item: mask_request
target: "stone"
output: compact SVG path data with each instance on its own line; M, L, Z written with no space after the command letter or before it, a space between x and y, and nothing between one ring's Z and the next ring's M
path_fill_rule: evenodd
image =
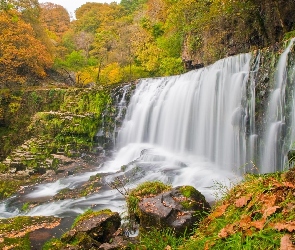
M86 217L86 218L78 222L77 225L68 232L61 239L66 242L70 242L77 237L78 233L86 233L90 237L96 241L101 243L105 243L109 242L112 238L114 233L117 231L121 224L121 218L117 212L105 211L101 211L100 215L91 216L90 218Z
M182 235L186 232L191 232L197 222L201 219L202 215L209 212L211 208L208 202L206 201L204 196L192 186L180 186L172 189L172 190L150 198L144 198L139 204L140 215L139 215L141 231L146 231L152 228L162 229L167 228L172 228L177 235Z
M102 250L118 250L126 248L128 244L128 241L125 240L123 236L117 236L113 238L113 240L109 243L104 243L97 249Z

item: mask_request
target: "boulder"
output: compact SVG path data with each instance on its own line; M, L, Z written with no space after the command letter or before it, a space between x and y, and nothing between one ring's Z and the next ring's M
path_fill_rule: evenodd
M141 231L147 231L151 228L156 228L158 229L171 228L175 231L176 235L181 235L192 230L196 223L202 218L204 214L208 213L211 209L209 203L206 201L204 196L192 186L180 186L172 189L172 190L150 198L144 198L139 204L140 215L139 215Z
M63 235L62 240L67 243L70 243L78 238L79 234L86 235L91 238L96 242L103 243L107 243L112 239L113 235L118 229L121 223L121 218L117 212L112 212L109 210L103 210L98 214L93 215L95 216L86 217L78 222L70 231Z

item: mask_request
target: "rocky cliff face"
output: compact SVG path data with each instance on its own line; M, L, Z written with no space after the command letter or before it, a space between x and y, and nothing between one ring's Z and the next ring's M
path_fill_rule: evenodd
M295 8L295 2L291 0L270 0L260 0L258 1L243 1L242 3L238 1L228 4L226 3L217 10L212 5L208 6L207 22L203 24L204 27L197 30L193 29L187 33L183 46L182 58L186 61L192 61L192 65L209 64L219 59L235 54L248 52L254 49L259 49L267 47L272 47L276 50L279 42L286 38L290 38L294 33L295 17L292 12Z
M9 91L1 95L0 103L1 105L0 141L3 146L0 150L0 159L4 160L2 163L2 169L10 169L10 171L25 171L27 170L39 173L44 173L50 169L57 170L58 164L62 158L61 155L68 157L77 157L87 153L93 153L97 155L106 155L105 150L113 148L116 129L120 126L120 121L123 117L124 107L118 106L127 105L130 94L125 94L131 90L131 86L122 90L122 86L113 87L112 89L90 89L86 88L52 89L46 89L30 91ZM124 94L124 105L122 100Z

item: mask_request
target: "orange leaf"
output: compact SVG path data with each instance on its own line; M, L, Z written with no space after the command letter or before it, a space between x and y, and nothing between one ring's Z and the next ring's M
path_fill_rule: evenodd
M212 219L217 218L223 215L229 205L230 204L224 204L226 205L222 205L216 208L216 209L207 217L212 220Z
M283 185L290 188L295 188L294 184L290 182L283 182Z
M264 225L265 225L266 219L262 219L257 221L252 221L251 224L251 226L255 227L255 228L260 230L263 229Z
M243 196L240 198L236 200L235 205L237 207L242 207L246 205L251 198L251 196L249 195L245 196Z
M290 241L290 236L291 235L287 234L285 235L281 238L280 249L281 250L295 250L295 247L293 245L291 239Z
M240 221L239 224L240 227L244 230L249 229L251 221L251 217L247 215L248 216L243 216Z
M276 229L280 231L285 230L285 229L289 231L290 232L294 231L295 229L295 221L289 221L291 222L280 223L276 223L269 225Z
M264 211L266 209L270 207L273 207L275 204L277 198L276 195L272 194L271 195L267 194L263 194L260 196L260 200L263 204L262 210Z
M222 228L218 235L218 237L222 238L226 238L226 237L231 235L235 233L234 228L234 224L230 224L226 225L223 229Z
M266 218L276 212L277 209L281 207L278 206L272 206L274 207L270 207L265 210L263 214L263 218Z

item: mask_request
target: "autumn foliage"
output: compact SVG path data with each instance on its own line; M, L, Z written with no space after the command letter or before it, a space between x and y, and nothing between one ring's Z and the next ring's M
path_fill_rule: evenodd
M271 249L290 250L295 249L295 238L294 240L295 224L294 216L295 202L294 194L295 192L294 177L295 169L293 168L284 173L278 173L262 175L246 175L245 180L231 189L223 199L219 201L215 208L209 215L200 225L195 234L185 245L185 249Z
M23 83L31 77L38 78L42 78L46 76L46 70L52 66L52 59L50 54L40 40L36 39L35 33L31 25L23 20L21 14L14 10L0 11L0 84L2 85L14 83Z

